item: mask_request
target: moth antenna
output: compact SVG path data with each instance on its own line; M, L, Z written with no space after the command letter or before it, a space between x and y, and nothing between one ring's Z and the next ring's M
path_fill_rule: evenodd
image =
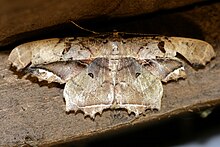
M94 34L100 34L100 33L87 29L80 26L76 23L73 21L71 20L69 21L77 27L85 31L90 32Z
M119 32L122 33L126 35L132 35L141 36L139 35L146 36L151 36L149 37L156 36L161 36L158 34L152 34L140 33L126 32Z

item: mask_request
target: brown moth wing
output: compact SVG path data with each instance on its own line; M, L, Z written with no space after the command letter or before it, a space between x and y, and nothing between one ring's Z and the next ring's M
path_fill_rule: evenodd
M58 42L61 39L55 38L53 39L49 39L37 41L26 43L16 47L16 48L12 50L11 54L9 56L9 60L12 64L12 65L17 67L17 71L18 70L25 68L27 65L31 64L35 65L36 64L41 64L46 63L50 61L51 62L59 61L60 57L56 56L52 56L55 54L59 54L57 51L58 48L60 51L61 52L60 48L64 49L64 45L63 41L62 44Z
M81 39L86 42L87 38L76 38L78 39L72 38L66 38L62 39L56 38L52 38L54 39L48 39L26 43L19 46L12 50L12 51L9 56L8 60L12 63L13 66L17 67L17 71L18 70L25 68L27 65L31 64L31 66L33 66L41 64L46 64L55 62L60 61L83 60L90 59L92 56L90 50L84 47L79 43Z
M216 56L216 55L212 46L208 43L204 41L195 39L178 37L171 37L167 39L169 40L166 44L165 42L164 49L165 49L167 53L176 54L175 52L177 52L184 56L191 64L196 65L201 65L206 66L204 65L212 59L212 58Z
M100 57L111 54L111 50L105 50L112 47L108 43L104 43L107 39L103 39L90 37L86 38L80 37L77 38L69 38L59 39L57 38L41 40L23 44L17 47L13 50L9 56L9 59L18 69L25 68L31 61L33 65L35 65L60 61L79 60L83 60L93 58ZM167 57L175 57L177 52L183 55L189 62L203 65L216 55L211 45L206 42L200 40L187 38L177 37L136 37L134 38L122 39L124 43L120 44L119 48L121 48L120 53L122 55L125 57L131 57L139 59L154 59L159 56L160 57L164 57L164 52ZM108 40L111 41L111 39Z
M161 104L161 100L163 93L163 89L161 81L157 77L153 75L147 70L140 65L135 59L130 58L127 58L119 60L119 67L117 73L117 81L115 85L115 105L113 105L113 107L120 108L125 108L127 109L129 113L133 111L137 117L140 113L144 113L146 109L151 109L151 110L155 109L160 110Z
M101 59L99 58L94 60L94 62L90 64L87 70L84 70L78 75L67 82L64 89L64 96L66 103L66 110L67 112L72 111L76 111L81 110L86 114L84 115L88 115L93 118L97 112L101 114L104 109L110 108L113 102L114 98L114 87L111 81L112 81L111 77L110 76L108 67L106 59Z
M204 41L195 39L179 37L169 37L159 36L157 37L141 37L129 38L125 40L126 42L126 48L127 48L133 49L131 51L130 50L124 52L128 52L133 52L133 57L139 59L156 59L156 57L166 57L171 58L175 57L178 53L185 57L191 64L199 65L203 65L203 66L212 59L216 55L212 46L208 43Z
M186 75L185 70L181 61L176 58L170 59L172 58L159 58L155 59L148 59L140 61L143 67L147 70L151 72L151 73L162 81L165 82L167 82L171 80L176 80L180 78L186 78Z
M19 70L25 68L29 64L34 65L45 64L59 61L82 60L88 60L93 59L99 57L104 57L111 54L111 49L112 47L110 42L114 40L110 39L102 39L98 38L90 37L79 37L77 38L68 38L60 39L56 38L37 41L32 42L21 45L12 50L11 54L9 56L9 61ZM215 53L211 45L206 42L200 40L187 38L175 37L139 37L124 39L119 37L119 42L120 54L123 57L131 57L139 60L146 59L156 59L156 57L163 57L165 56L171 58L175 57L178 52L185 57L190 63L194 64L198 64L205 65L205 63L210 61L215 55ZM106 40L109 41L105 44ZM110 48L109 50L106 48Z
M35 76L38 77L39 80L45 80L49 82L57 82L62 84L65 83L72 78L73 78L81 72L87 68L87 65L82 63L83 62L75 61L61 61L59 62L55 62L47 64L42 64L34 66L27 67L28 74L29 73L30 73Z
M20 70L24 68L29 64L30 64L32 55L32 49L33 48L29 47L31 43L26 43L28 44L23 44L13 49L10 54L8 60L13 64L11 65L17 68L17 70Z
M134 112L137 116L142 113L147 109L160 109L162 93L163 93L163 89L161 81L156 77L154 76L148 71L142 68L142 67L135 59L131 58L125 58L111 61L111 60L104 58L97 58L89 65L88 70L83 71L78 75L67 82L64 89L64 97L66 101L66 111L73 111L82 110L85 114L93 118L96 113L101 113L104 109L111 108L115 109L119 108L123 108L127 109L129 113ZM114 62L112 66L117 65L117 71L112 70L114 69L109 69L110 62Z
M111 107L113 100L113 89L112 85L108 82L101 81L99 78L94 78L94 79L89 76L86 71L82 71L79 75L74 78L73 78L66 83L63 94L66 102L66 112L73 111L77 112L76 111L80 110L85 113L85 116L88 115L93 118L97 112L101 114L103 110Z

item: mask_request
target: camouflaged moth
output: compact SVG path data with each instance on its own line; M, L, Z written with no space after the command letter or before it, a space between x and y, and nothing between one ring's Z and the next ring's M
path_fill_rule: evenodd
M171 80L175 80L186 77L186 75L182 61L176 57L177 53L185 57L191 64L204 65L214 57L215 53L211 45L204 41L193 39L177 37L166 37L162 36L150 37L138 36L140 37L125 38L119 33L113 33L112 35L92 37L85 37L65 38L61 39L57 38L36 41L20 45L13 50L9 56L9 60L18 70L27 69L27 71L41 80L45 80L51 82L65 83L64 93L63 93L66 103L66 112L80 110L94 119L96 112L101 114L104 109L113 109L122 108L126 109L129 113L134 112L136 116L142 113L147 109L155 109L160 110L161 106L161 99L163 95L163 91L162 82L166 82Z

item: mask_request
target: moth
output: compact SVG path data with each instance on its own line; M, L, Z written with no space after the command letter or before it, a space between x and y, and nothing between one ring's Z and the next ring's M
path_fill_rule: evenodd
M175 37L155 36L151 37L147 36L125 37L121 34L116 32L108 35L88 37L56 38L36 41L23 44L13 49L8 58L12 65L16 67L18 71L24 70L35 76L40 80L45 80L49 82L56 82L61 84L65 84L63 95L65 99L67 112L74 111L72 112L80 111L84 112L84 115L94 118L96 113L101 113L105 109L126 109L130 115L131 111L137 116L143 113L147 110L160 110L161 106L161 99L163 95L163 88L162 83L181 78L186 78L186 74L183 61L177 57L178 54L182 55L187 61L193 65L200 65L204 66L216 55L211 45L203 41L189 38Z

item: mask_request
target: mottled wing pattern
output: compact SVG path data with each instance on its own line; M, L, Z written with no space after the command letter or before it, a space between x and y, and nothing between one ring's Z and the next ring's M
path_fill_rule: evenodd
M125 40L126 44L126 47L124 47L124 54L128 53L127 56L131 56L138 60L140 64L144 65L146 69L159 78L164 82L167 82L171 80L176 80L180 78L185 78L186 76L185 70L183 64L183 62L178 59L177 56L179 54L181 55L187 60L195 67L200 66L204 66L208 62L214 57L216 56L212 46L208 43L204 41L195 39L179 37L171 37L159 36L157 37L141 37L129 38Z
M176 80L180 78L186 78L186 75L185 70L182 63L179 59L175 58L171 59L172 58L159 58L155 59L150 59L142 60L142 65L146 70L150 72L162 81L165 82L167 82L171 80Z
M175 55L178 53L185 57L192 65L199 66L205 66L205 64L211 60L216 55L214 51L212 46L208 43L204 41L195 39L178 37L172 37L168 38L165 38L161 39L165 42L164 44L164 48L167 54Z
M160 79L153 75L136 61L135 59L130 58L126 58L124 59L119 60L120 62L116 78L117 76L115 87L115 107L118 108L125 108L127 109L129 113L133 111L136 115L136 116L142 113L147 109L155 109L159 110L160 108L163 91L162 83L161 83Z
M45 80L49 82L57 82L62 84L67 82L69 80L74 77L87 68L87 66L81 62L72 60L74 61L64 61L54 62L46 64L41 64L27 67L26 71L37 77L38 77L39 80Z
M110 108L113 102L114 98L114 88L111 82L110 72L108 68L104 67L104 68L100 66L106 66L106 62L105 59L103 59L99 58L94 60L94 62L90 64L88 68L84 70L79 74L67 82L64 89L64 95L66 103L66 111L76 111L80 110L91 117L94 118L94 117L96 113L100 113L101 114L104 109Z
M32 42L21 45L14 49L9 56L9 60L19 71L24 69L41 80L46 80L50 82L66 83L64 90L64 96L66 103L66 111L76 111L81 110L87 115L94 117L96 113L101 113L105 109L110 108L114 109L121 108L127 109L129 113L133 112L137 115L141 114L147 109L160 109L162 94L163 96L163 89L161 81L166 82L172 80L176 80L179 78L185 78L186 74L183 66L183 62L176 57L180 54L193 65L204 65L214 57L215 53L211 45L203 41L194 39L174 37L137 37L124 39L119 36L111 36L106 38L92 37L67 38L61 39L56 38Z

